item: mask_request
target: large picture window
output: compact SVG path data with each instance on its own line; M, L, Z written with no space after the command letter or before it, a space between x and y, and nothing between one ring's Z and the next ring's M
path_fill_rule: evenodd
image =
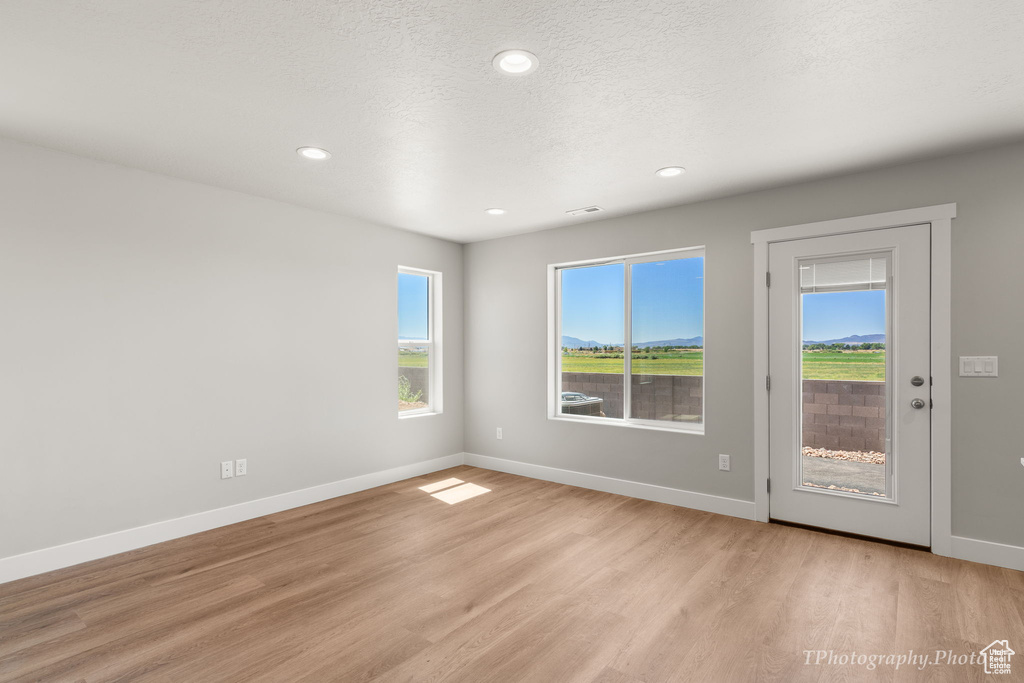
M398 411L400 417L441 412L441 356L439 351L441 326L440 307L441 274L436 272L400 267L397 274L398 312Z
M554 302L551 418L668 428L701 433L704 422L704 248L687 249L552 266Z

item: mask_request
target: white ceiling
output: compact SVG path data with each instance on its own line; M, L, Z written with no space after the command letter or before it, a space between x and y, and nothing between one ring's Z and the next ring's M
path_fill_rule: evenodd
M1024 3L1019 0L686 0L433 0L1 0L0 5L0 135L54 148L464 242L592 220L567 216L566 210L597 204L608 210L600 218L935 155L1024 137ZM490 61L499 50L528 49L540 58L539 70L518 80L495 72ZM306 145L326 147L335 156L320 164L299 159L294 149ZM657 178L656 168L682 164L689 172L674 179ZM482 210L495 206L507 208L506 216L489 217Z

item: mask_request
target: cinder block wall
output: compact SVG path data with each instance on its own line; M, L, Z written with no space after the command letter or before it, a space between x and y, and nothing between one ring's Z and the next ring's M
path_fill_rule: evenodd
M653 375L633 375L632 380L632 417L640 419L664 419L666 415L683 416L702 416L703 392L703 377L697 376Z
M885 452L885 382L849 381L803 380L803 446L836 450L864 450Z
M703 376L649 375L633 375L632 382L633 417L641 419L662 419L669 415L702 415L703 405ZM622 376L616 374L563 372L562 377L562 390L604 398L603 411L606 417L623 418L623 385Z
M846 382L815 380L805 380L803 384L803 404L804 408L803 445L834 450L885 451L885 382ZM633 376L634 417L642 419L658 419L668 415L701 415L703 403L703 378L698 376ZM623 382L620 374L564 372L562 376L563 390L604 398L603 411L607 417L621 418L623 414ZM408 375L415 390L419 385L412 375Z

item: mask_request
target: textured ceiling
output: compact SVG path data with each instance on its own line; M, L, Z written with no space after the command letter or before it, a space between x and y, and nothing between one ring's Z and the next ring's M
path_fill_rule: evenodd
M773 1L553 0L333 0L0 0L0 135L45 146L460 241L470 241L591 220L566 216L565 211L597 203L615 215L903 161L1024 137L1024 5L1020 0L779 0ZM499 74L491 68L492 55L513 47L537 53L541 68L520 80ZM293 151L304 144L325 147L335 155L325 164L303 161ZM689 172L675 179L656 178L656 168L682 164ZM509 209L506 216L489 217L482 210L495 206Z

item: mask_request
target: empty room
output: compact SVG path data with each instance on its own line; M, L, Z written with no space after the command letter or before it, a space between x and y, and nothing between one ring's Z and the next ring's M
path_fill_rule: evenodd
M661 683L665 681L1024 681L1024 373L1024 47L1024 3L951 0L812 2L353 0L10 0L0 3L0 681Z

